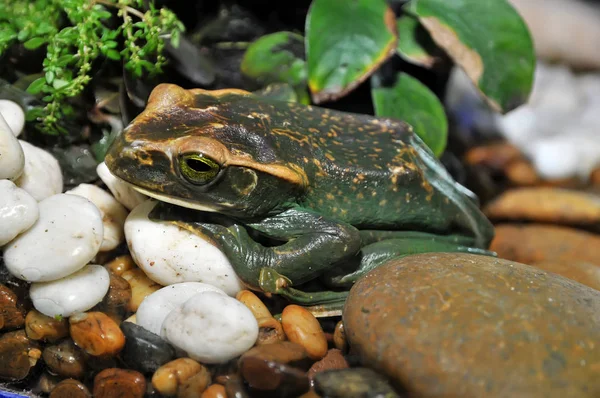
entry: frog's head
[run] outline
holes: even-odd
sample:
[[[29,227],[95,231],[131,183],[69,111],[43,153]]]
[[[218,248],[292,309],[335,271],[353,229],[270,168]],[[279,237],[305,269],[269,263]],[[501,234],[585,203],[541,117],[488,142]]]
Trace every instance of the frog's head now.
[[[306,176],[303,170],[292,164],[281,161],[272,138],[259,119],[251,117],[253,106],[260,106],[259,101],[250,93],[240,90],[187,90],[172,84],[161,84],[153,90],[146,108],[116,139],[110,148],[105,159],[106,165],[114,175],[130,184],[137,190],[158,200],[193,209],[218,212],[239,217],[251,217],[269,214],[294,199],[307,185]]]

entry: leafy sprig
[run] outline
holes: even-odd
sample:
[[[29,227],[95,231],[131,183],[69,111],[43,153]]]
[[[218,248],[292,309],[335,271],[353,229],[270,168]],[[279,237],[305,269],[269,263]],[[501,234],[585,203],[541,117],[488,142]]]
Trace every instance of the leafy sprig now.
[[[42,131],[54,135],[66,132],[59,124],[59,119],[73,115],[73,109],[67,100],[80,94],[92,79],[90,73],[95,61],[102,57],[117,61],[123,60],[126,69],[139,79],[145,72],[152,76],[160,72],[167,61],[163,53],[166,39],[176,46],[184,27],[173,12],[165,8],[157,9],[151,0],[143,12],[145,0],[0,0],[0,54],[17,42],[22,42],[25,48],[32,50],[47,44],[46,57],[43,62],[43,76],[32,82],[28,89],[30,93],[41,94],[46,106],[32,109],[27,113],[28,120],[38,120]],[[115,28],[109,25],[115,13],[121,23]]]

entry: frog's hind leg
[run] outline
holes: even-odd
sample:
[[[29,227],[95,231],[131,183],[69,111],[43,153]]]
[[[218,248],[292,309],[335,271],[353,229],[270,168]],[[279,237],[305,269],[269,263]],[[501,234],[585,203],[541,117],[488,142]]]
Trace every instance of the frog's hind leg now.
[[[323,276],[324,283],[332,287],[350,287],[362,276],[393,258],[398,258],[414,254],[434,252],[460,252],[492,256],[497,255],[493,252],[468,245],[473,242],[468,237],[457,235],[439,235],[414,231],[365,231],[361,231],[364,245],[358,255]]]

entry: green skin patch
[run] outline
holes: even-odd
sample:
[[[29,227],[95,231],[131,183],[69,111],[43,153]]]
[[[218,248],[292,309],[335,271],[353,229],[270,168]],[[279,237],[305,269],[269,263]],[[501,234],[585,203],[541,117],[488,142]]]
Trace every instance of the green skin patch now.
[[[361,276],[392,258],[416,253],[448,251],[493,254],[486,250],[493,236],[493,226],[480,211],[475,197],[452,179],[432,153],[404,122],[260,98],[239,90],[185,90],[175,85],[159,85],[152,94],[147,109],[130,124],[110,148],[105,161],[112,173],[153,197],[179,206],[160,204],[150,216],[163,220],[168,220],[214,243],[225,253],[240,278],[251,287],[286,296],[294,302],[309,306],[319,306],[319,311],[340,310],[350,286]],[[328,288],[307,294],[293,287],[318,279]]]

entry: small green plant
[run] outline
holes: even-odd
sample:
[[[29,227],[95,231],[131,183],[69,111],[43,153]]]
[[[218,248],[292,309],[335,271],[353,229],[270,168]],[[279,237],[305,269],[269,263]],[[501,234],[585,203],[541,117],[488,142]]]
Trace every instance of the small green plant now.
[[[123,61],[126,69],[139,78],[145,73],[152,75],[160,73],[166,61],[163,51],[167,39],[176,47],[184,27],[175,14],[166,8],[156,8],[153,1],[135,0],[0,0],[0,55],[20,41],[26,49],[33,50],[46,45],[46,56],[43,62],[43,75],[31,83],[27,91],[33,94],[41,94],[46,106],[31,109],[28,113],[28,120],[38,120],[41,131],[53,135],[65,133],[58,120],[72,115],[73,109],[67,100],[80,94],[92,79],[90,75],[95,61],[102,57],[117,61]]]

